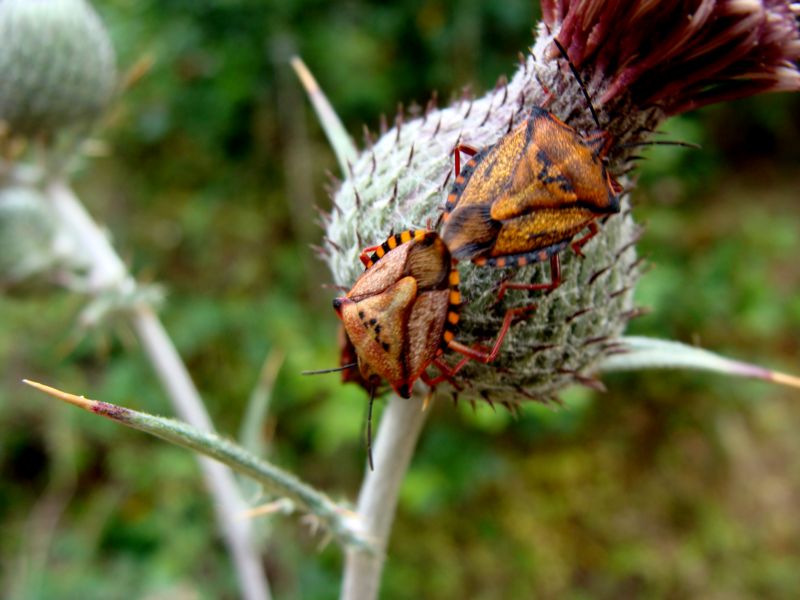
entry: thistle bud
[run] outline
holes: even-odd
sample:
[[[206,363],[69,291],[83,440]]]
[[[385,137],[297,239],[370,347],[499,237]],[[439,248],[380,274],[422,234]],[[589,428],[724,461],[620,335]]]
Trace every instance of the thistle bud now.
[[[105,28],[92,8],[85,0],[0,0],[0,119],[13,135],[50,137],[63,128],[88,124],[98,117],[112,95],[116,77],[114,53]]]

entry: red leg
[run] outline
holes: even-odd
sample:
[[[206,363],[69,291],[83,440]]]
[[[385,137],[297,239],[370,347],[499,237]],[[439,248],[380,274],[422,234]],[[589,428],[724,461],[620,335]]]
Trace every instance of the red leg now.
[[[454,148],[454,153],[455,171],[456,175],[459,175],[461,171],[460,156],[461,152],[473,156],[478,153],[478,149],[468,145],[464,145],[460,144]]]
[[[516,283],[505,281],[501,283],[498,293],[497,302],[500,302],[508,289],[525,290],[534,291],[541,290],[545,290],[549,291],[558,288],[561,284],[561,271],[559,255],[554,253],[550,258],[551,281],[547,282],[531,284],[521,283]]]
[[[536,308],[536,304],[522,307],[509,309],[506,313],[498,336],[492,348],[489,352],[464,345],[456,341],[452,341],[447,344],[449,348],[464,355],[467,359],[464,359],[457,365],[452,374],[462,367],[466,360],[471,359],[485,363],[490,363],[496,358],[500,350],[501,345],[515,317],[527,313]]]
[[[421,377],[426,384],[432,387],[444,381],[446,381],[455,387],[456,389],[461,390],[462,388],[454,382],[453,378],[470,359],[470,357],[465,357],[452,368],[440,359],[435,359],[432,363],[440,372],[440,374],[432,379],[425,373]]]
[[[575,253],[577,255],[583,258],[584,256],[581,249],[585,244],[599,233],[599,228],[596,222],[592,221],[588,226],[589,232],[585,235],[577,240],[572,242],[570,246]]]
[[[359,257],[360,260],[365,267],[368,267],[370,262],[370,255],[378,249],[380,245],[369,247],[363,249],[360,254]]]

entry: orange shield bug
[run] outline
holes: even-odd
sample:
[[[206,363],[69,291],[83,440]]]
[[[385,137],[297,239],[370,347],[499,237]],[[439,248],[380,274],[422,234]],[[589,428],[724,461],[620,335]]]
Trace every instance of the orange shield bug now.
[[[408,398],[414,381],[421,379],[432,387],[444,380],[450,380],[468,359],[489,363],[496,357],[503,339],[514,317],[524,311],[518,308],[507,311],[501,330],[491,350],[465,346],[455,340],[461,302],[458,271],[454,267],[450,252],[440,236],[434,231],[410,230],[390,236],[382,245],[366,249],[361,255],[366,269],[345,296],[334,299],[333,304],[355,353],[361,377],[373,388],[385,379],[400,396]],[[455,351],[466,357],[453,368],[438,359],[446,348]],[[439,376],[432,378],[425,371],[431,363],[441,372]]]
[[[560,286],[560,251],[569,244],[578,255],[582,246],[598,233],[597,219],[620,211],[621,188],[606,169],[605,160],[611,146],[611,138],[603,130],[585,137],[545,109],[536,107],[527,118],[494,145],[479,152],[467,146],[459,146],[455,148],[456,179],[446,202],[442,238],[456,260],[472,260],[475,264],[500,267],[519,266],[550,259],[551,282],[531,284],[503,282],[499,292],[500,299],[507,289],[550,290]],[[459,168],[461,151],[473,155],[463,168]],[[586,235],[573,241],[576,235],[588,227]]]

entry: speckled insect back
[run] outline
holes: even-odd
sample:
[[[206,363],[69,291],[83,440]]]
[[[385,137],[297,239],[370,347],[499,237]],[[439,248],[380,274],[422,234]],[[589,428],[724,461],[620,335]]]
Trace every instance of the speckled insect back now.
[[[515,309],[507,311],[499,328],[491,336],[496,338],[491,349],[467,346],[456,341],[461,303],[459,276],[447,247],[437,233],[432,231],[408,230],[391,236],[381,245],[364,249],[359,256],[366,269],[346,295],[335,299],[332,304],[343,324],[346,337],[342,350],[343,354],[355,354],[359,375],[347,377],[373,392],[384,379],[403,397],[409,397],[414,381],[421,379],[432,388],[444,381],[452,382],[453,378],[469,359],[487,363],[495,359],[511,323],[522,311]],[[438,358],[448,348],[464,357],[454,366]],[[426,371],[430,364],[441,373],[433,378]]]
[[[545,109],[534,107],[528,117],[496,144],[477,153],[459,170],[445,206],[443,238],[456,259],[485,263],[491,259],[524,255],[535,249],[550,246],[574,235],[597,217],[619,212],[619,185],[611,179],[602,161],[609,145],[602,133],[586,138]]]
[[[446,202],[442,235],[454,258],[495,267],[523,266],[533,262],[550,261],[551,272],[549,281],[533,283],[503,283],[498,294],[501,299],[507,289],[550,290],[560,286],[560,265],[559,252],[569,244],[576,253],[599,231],[595,220],[619,212],[619,185],[612,179],[605,166],[605,158],[612,139],[602,131],[586,138],[545,109],[534,107],[528,117],[495,145],[480,152],[460,144],[455,151],[457,177]],[[459,155],[463,150],[475,155],[459,170]],[[588,227],[588,232],[578,240],[572,241],[577,234]]]
[[[425,370],[442,352],[442,345],[453,338],[460,302],[457,271],[452,271],[450,255],[437,233],[425,231],[406,231],[389,238],[380,246],[363,251],[361,256],[366,269],[346,295],[335,299],[333,305],[354,348],[361,377],[368,384],[376,387],[384,379],[403,397],[409,397],[411,386],[416,379],[425,377]]]

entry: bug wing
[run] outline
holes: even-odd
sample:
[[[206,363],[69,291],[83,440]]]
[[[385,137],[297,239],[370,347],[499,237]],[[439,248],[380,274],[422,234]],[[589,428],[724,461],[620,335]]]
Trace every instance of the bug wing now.
[[[387,253],[383,258],[368,269],[360,276],[346,296],[355,300],[374,295],[385,291],[404,276],[408,255],[414,244],[404,244]]]
[[[553,209],[541,209],[520,216],[505,223],[498,235],[495,243],[491,251],[491,256],[495,257],[525,254],[550,247],[569,240],[597,217],[591,210],[576,206],[571,208]]]
[[[507,189],[492,204],[491,218],[504,221],[541,209],[552,208],[556,209],[580,206],[601,214],[617,212],[616,192],[611,188],[604,164],[593,147],[575,130],[545,110],[537,110],[528,120],[525,150],[514,171]]]
[[[445,323],[449,305],[449,293],[447,289],[427,292],[420,294],[413,306],[408,323],[407,337],[408,343],[406,361],[409,385],[418,378],[435,357],[443,336]]]
[[[341,311],[342,322],[358,356],[360,368],[363,378],[369,381],[375,374],[389,381],[394,387],[407,379],[406,362],[404,358],[407,322],[417,297],[417,285],[413,277],[404,277],[384,291],[357,301],[348,301]]]
[[[451,255],[442,239],[436,234],[432,232],[422,241],[412,243],[407,258],[404,274],[412,276],[416,280],[419,290],[439,289],[447,285],[447,277],[450,271]]]

